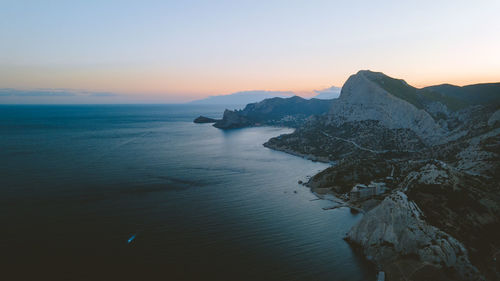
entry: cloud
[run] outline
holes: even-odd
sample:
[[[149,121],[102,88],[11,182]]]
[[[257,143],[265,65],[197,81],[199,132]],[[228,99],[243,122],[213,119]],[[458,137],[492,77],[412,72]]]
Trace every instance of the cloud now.
[[[243,91],[230,94],[226,95],[210,96],[210,97],[190,102],[190,103],[195,104],[208,104],[241,105],[245,105],[251,103],[258,102],[268,98],[279,97],[290,97],[294,95],[294,93],[289,91],[273,91],[255,90],[253,91]]]
[[[113,97],[118,96],[118,94],[109,92],[95,92],[83,91],[67,89],[44,89],[24,90],[9,88],[0,88],[0,96],[7,97],[69,97]]]
[[[96,93],[90,93],[89,96],[96,97],[114,97],[119,95],[115,93],[103,92],[98,92]]]
[[[44,89],[28,89],[0,88],[0,104],[97,104],[106,103],[104,104],[113,103],[128,103],[133,102],[127,95],[108,92],[97,92],[85,90],[65,89],[58,88]]]
[[[28,97],[50,97],[71,96],[75,96],[76,94],[71,92],[56,90],[22,90],[6,88],[2,88],[4,89],[0,89],[0,96],[7,96]]]
[[[318,94],[313,98],[322,99],[329,99],[338,98],[340,94],[341,90],[341,88],[334,86],[332,86],[332,87],[321,90],[315,90],[314,92]]]

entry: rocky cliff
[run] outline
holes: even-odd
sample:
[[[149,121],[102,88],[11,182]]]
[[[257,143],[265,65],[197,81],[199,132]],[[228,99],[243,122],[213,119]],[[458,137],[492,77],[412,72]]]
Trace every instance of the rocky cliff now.
[[[430,160],[425,162],[419,167],[414,167],[406,176],[400,185],[402,191],[408,194],[408,198],[417,204],[425,215],[426,222],[448,233],[466,245],[469,251],[471,261],[490,279],[495,280],[498,276],[497,270],[498,264],[495,260],[495,249],[500,247],[498,239],[500,235],[500,218],[498,214],[500,207],[498,178],[490,178],[485,175],[479,176],[471,174],[443,161]]]
[[[316,160],[334,163],[331,167],[312,177],[307,184],[313,189],[332,193],[357,209],[362,209],[367,212],[361,221],[345,237],[379,267],[387,272],[387,280],[500,280],[500,214],[500,83],[495,83],[460,87],[443,85],[418,89],[399,79],[395,79],[378,72],[361,71],[349,78],[343,87],[339,98],[310,111],[300,99],[286,101],[271,100],[249,105],[242,112],[227,111],[220,125],[225,128],[262,124],[283,125],[285,119],[294,120],[295,132],[270,139],[264,146]],[[386,183],[387,193],[369,198],[351,197],[349,192],[355,184]]]
[[[360,246],[363,252],[368,258],[383,267],[389,280],[427,280],[430,276],[434,281],[437,276],[441,280],[481,280],[482,278],[475,267],[471,265],[466,248],[457,240],[439,229],[426,223],[422,218],[422,212],[416,204],[408,199],[405,193],[398,191],[383,199],[382,203],[366,214],[359,223],[352,228],[346,236],[349,241]]]
[[[359,71],[357,74],[353,75],[347,80],[342,89],[339,99],[334,102],[330,110],[329,122],[337,126],[345,122],[369,120],[377,120],[383,126],[389,129],[410,129],[414,132],[424,141],[429,144],[432,144],[440,141],[445,133],[445,129],[440,126],[427,111],[412,104],[411,101],[417,101],[419,97],[417,91],[411,92],[414,89],[402,80],[396,80],[388,77],[381,73],[366,71]],[[409,92],[405,96],[399,95],[396,93]],[[391,81],[392,85],[388,86]]]
[[[389,157],[395,154],[415,155],[426,153],[440,145],[446,151],[450,151],[445,147],[451,145],[461,151],[460,145],[468,145],[473,153],[478,153],[477,142],[471,138],[492,130],[498,123],[498,105],[487,106],[474,103],[467,104],[465,99],[454,98],[449,92],[446,96],[428,89],[416,89],[402,80],[391,78],[380,72],[360,71],[347,80],[338,99],[331,101],[331,106],[327,114],[310,119],[296,130],[293,134],[270,140],[266,145],[275,149],[287,151],[292,150],[300,154],[309,154],[324,158],[328,161],[335,161],[355,153],[368,154],[385,154]],[[475,159],[467,158],[467,163]],[[465,154],[458,157],[466,158]]]
[[[311,119],[293,133],[269,140],[265,145],[278,150],[289,151],[312,158],[316,156],[337,164],[313,177],[308,184],[312,188],[326,189],[356,206],[369,211],[348,235],[348,240],[359,247],[363,253],[388,273],[388,280],[495,280],[500,279],[498,258],[500,245],[496,240],[500,235],[500,184],[500,122],[499,107],[482,93],[474,92],[480,99],[459,92],[455,95],[451,90],[444,93],[440,87],[420,89],[414,88],[402,80],[394,79],[377,72],[361,71],[348,79],[338,100],[334,101],[328,114]],[[367,184],[372,181],[385,182],[389,187],[388,197],[371,199],[365,202],[350,202],[349,190],[357,183]],[[495,84],[478,88],[495,89]],[[477,100],[487,100],[490,104]]]
[[[226,109],[224,112],[223,117],[222,119],[215,122],[214,127],[224,129],[228,129],[239,128],[248,126],[252,125],[252,122],[248,118],[241,114],[238,114],[238,111],[233,111]]]

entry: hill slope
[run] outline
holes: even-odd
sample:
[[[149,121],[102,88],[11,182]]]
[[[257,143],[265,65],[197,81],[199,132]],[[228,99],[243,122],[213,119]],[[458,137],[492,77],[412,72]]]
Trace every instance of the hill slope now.
[[[477,85],[462,87],[438,86],[420,89],[411,86],[402,80],[392,78],[378,72],[360,71],[347,80],[338,99],[332,101],[331,108],[327,114],[310,118],[293,133],[270,139],[264,146],[309,158],[337,164],[312,177],[308,184],[314,190],[331,193],[347,201],[349,205],[368,212],[347,237],[352,244],[358,246],[364,254],[385,271],[388,279],[425,280],[498,280],[500,276],[500,244],[497,238],[500,233],[500,187],[500,110],[495,105],[497,84]],[[368,185],[373,182],[386,184],[388,192],[360,200],[350,196],[351,189],[358,183]]]
[[[500,83],[487,83],[483,84],[479,84],[463,86],[463,87],[447,84],[432,86],[421,89],[426,90],[432,92],[437,93],[444,97],[459,100],[464,103],[468,105],[479,105],[500,106]]]
[[[224,111],[223,119],[213,125],[218,128],[225,129],[238,128],[247,126],[264,125],[278,125],[296,127],[304,122],[308,118],[313,115],[320,115],[326,113],[330,109],[332,100],[304,99],[297,96],[289,98],[275,98],[267,99],[261,102],[248,104],[243,110],[238,110],[234,111],[228,110]]]

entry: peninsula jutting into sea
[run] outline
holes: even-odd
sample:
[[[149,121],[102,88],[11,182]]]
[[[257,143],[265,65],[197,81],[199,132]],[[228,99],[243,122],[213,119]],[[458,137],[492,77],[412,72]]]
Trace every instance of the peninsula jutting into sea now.
[[[304,99],[299,97],[273,98],[250,104],[241,110],[226,110],[221,121],[200,117],[199,122],[213,123],[215,127],[225,130],[253,126],[283,126],[296,128],[294,132],[272,138],[262,145],[269,148],[304,157],[311,160],[330,163],[330,167],[313,176],[306,184],[318,195],[331,194],[342,201],[337,207],[350,207],[352,211],[364,213],[364,217],[347,232],[344,238],[367,259],[374,263],[383,276],[390,280],[496,280],[500,279],[500,158],[500,83],[478,84],[460,87],[446,84],[417,89],[402,80],[389,77],[382,73],[363,70],[351,76],[343,86],[339,98],[330,100]]]

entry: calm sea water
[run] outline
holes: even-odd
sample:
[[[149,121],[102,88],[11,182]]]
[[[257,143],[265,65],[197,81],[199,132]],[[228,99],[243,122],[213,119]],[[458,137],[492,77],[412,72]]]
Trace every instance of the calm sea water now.
[[[375,273],[341,238],[361,216],[352,214],[346,208],[325,211],[321,208],[335,204],[327,200],[318,200],[307,188],[296,184],[328,166],[265,148],[261,144],[271,137],[290,132],[290,129],[266,127],[221,131],[208,124],[194,124],[191,120],[201,114],[220,118],[222,107],[165,105],[159,106],[0,106],[0,265],[0,272],[10,280],[307,280],[374,280]],[[136,238],[130,244],[126,241],[135,234]]]

